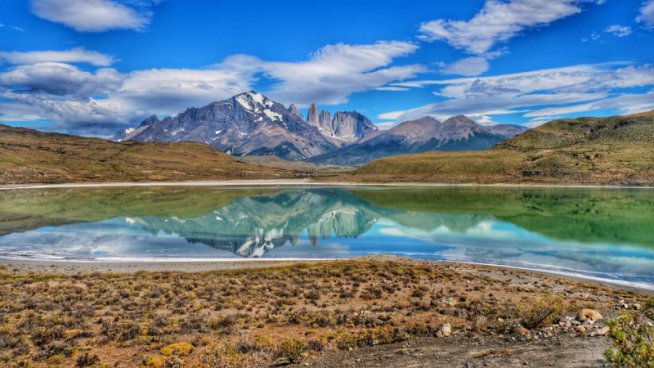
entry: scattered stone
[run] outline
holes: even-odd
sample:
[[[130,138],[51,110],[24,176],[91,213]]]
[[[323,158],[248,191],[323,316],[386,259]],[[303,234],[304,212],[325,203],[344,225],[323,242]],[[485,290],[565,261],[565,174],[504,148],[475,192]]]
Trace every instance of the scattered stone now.
[[[591,335],[592,336],[605,336],[609,331],[609,327],[606,326],[592,332]]]
[[[530,331],[522,326],[518,326],[515,331],[517,334],[524,337],[529,335],[530,333]]]
[[[437,332],[437,337],[448,337],[451,335],[452,331],[451,325],[448,323],[443,323],[439,328]]]
[[[579,336],[585,336],[587,331],[585,327],[583,326],[576,326],[575,329],[576,334]]]
[[[633,309],[638,310],[642,309],[641,308],[640,304],[636,303],[634,304],[633,305]]]
[[[274,361],[269,367],[284,367],[289,365],[292,363],[289,358],[285,357],[280,357],[280,358]]]
[[[577,320],[583,322],[588,322],[593,323],[595,322],[603,319],[603,317],[599,312],[592,309],[583,309],[578,313],[577,318]]]

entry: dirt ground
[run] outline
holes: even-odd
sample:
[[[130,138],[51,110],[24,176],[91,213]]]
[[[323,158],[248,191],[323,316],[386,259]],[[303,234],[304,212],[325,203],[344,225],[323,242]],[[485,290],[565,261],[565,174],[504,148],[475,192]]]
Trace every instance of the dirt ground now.
[[[477,339],[459,338],[418,338],[410,341],[348,351],[330,351],[296,366],[308,366],[319,368],[338,367],[342,368],[367,367],[373,368],[400,367],[409,368],[416,367],[493,367],[497,368],[518,367],[570,367],[574,368],[607,367],[603,353],[610,345],[608,339],[600,336],[592,337],[560,336],[554,339],[537,341],[523,341],[499,340],[493,337],[482,337]]]

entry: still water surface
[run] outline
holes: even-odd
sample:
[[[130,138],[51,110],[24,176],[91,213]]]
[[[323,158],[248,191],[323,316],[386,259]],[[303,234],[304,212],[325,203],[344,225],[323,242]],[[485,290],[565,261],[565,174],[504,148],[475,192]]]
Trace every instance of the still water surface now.
[[[654,285],[654,190],[636,189],[429,188],[402,187],[384,188],[367,187],[345,188],[279,188],[152,187],[148,188],[95,188],[10,190],[0,191],[0,257],[111,261],[218,259],[252,257],[275,258],[343,258],[373,254],[390,254],[421,258],[505,265],[579,274],[600,278]]]

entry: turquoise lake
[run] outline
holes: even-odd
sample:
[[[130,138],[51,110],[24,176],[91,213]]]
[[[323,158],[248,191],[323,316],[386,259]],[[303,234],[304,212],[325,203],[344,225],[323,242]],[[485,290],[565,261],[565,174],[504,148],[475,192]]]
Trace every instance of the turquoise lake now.
[[[0,190],[0,258],[118,261],[207,260],[253,258],[282,259],[344,258],[374,254],[390,254],[408,257],[502,265],[575,274],[608,280],[632,282],[654,287],[654,189],[505,188],[476,187],[370,187],[290,187],[225,188],[221,187],[155,187]]]

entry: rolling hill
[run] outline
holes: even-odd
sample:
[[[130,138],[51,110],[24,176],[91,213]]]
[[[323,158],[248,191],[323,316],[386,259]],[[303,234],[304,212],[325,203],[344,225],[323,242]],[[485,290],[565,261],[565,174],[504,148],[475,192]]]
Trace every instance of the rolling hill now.
[[[88,182],[146,181],[223,179],[246,179],[288,177],[294,175],[288,171],[240,162],[231,157],[205,144],[184,142],[176,143],[164,143],[114,142],[97,138],[87,138],[61,134],[40,132],[32,129],[18,128],[0,125],[0,184]]]
[[[353,172],[348,179],[356,181],[397,182],[480,183],[606,184],[654,185],[654,111],[639,114],[601,118],[588,118],[568,119],[553,121],[509,139],[486,151],[468,152],[432,152],[383,158],[363,166]]]

